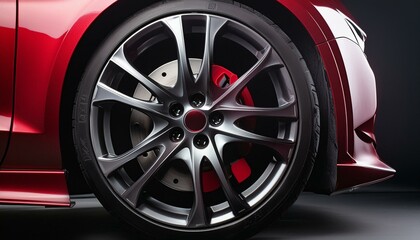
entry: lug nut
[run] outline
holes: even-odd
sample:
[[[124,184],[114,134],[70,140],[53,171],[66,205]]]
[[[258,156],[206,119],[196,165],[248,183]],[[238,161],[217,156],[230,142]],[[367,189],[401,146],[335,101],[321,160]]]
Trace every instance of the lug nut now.
[[[183,114],[184,110],[184,108],[181,104],[177,103],[172,105],[171,104],[170,111],[169,109],[171,116],[175,117],[179,117]]]
[[[204,95],[200,93],[197,93],[195,94],[190,97],[190,101],[192,106],[198,108],[203,106],[205,102],[205,100],[206,100]]]
[[[174,128],[170,133],[170,137],[171,141],[176,142],[178,142],[182,140],[184,136],[184,131],[180,128],[176,127],[178,128]]]
[[[210,114],[210,124],[213,126],[220,126],[223,122],[224,118],[222,114],[219,112],[214,112]]]
[[[198,148],[202,149],[207,147],[209,143],[209,140],[207,136],[200,134],[194,137],[194,145]]]

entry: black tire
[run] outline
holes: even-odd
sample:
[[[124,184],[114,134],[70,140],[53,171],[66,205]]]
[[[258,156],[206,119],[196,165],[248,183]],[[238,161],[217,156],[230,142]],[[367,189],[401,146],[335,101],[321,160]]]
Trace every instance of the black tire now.
[[[74,142],[83,174],[99,199],[106,209],[150,238],[163,239],[238,239],[250,236],[266,225],[274,217],[293,203],[304,187],[310,175],[316,157],[319,142],[320,120],[317,93],[309,71],[303,58],[293,43],[279,27],[255,10],[235,3],[202,0],[161,2],[139,12],[112,32],[97,50],[90,62],[80,83],[73,110],[74,128]],[[168,99],[162,102],[158,93],[157,101],[150,103],[166,105],[169,119],[168,134],[173,135],[175,125],[180,129],[182,141],[177,138],[168,141],[160,140],[158,147],[152,151],[146,150],[141,153],[155,153],[154,164],[160,161],[160,155],[166,154],[167,145],[177,145],[191,140],[189,151],[199,147],[195,137],[203,135],[210,141],[203,148],[215,145],[214,149],[206,150],[202,155],[208,158],[215,150],[217,158],[214,163],[212,159],[198,161],[200,166],[210,161],[211,168],[216,169],[218,161],[223,172],[219,177],[224,176],[236,195],[231,199],[225,195],[227,191],[222,183],[220,189],[210,193],[204,193],[204,222],[198,221],[196,225],[191,223],[196,192],[192,192],[192,203],[184,226],[170,223],[170,214],[163,211],[162,215],[154,215],[154,209],[162,205],[154,205],[149,201],[174,202],[173,206],[186,209],[183,202],[167,196],[158,197],[167,193],[176,196],[190,196],[188,191],[178,192],[162,183],[164,178],[157,177],[158,173],[165,171],[165,167],[159,168],[144,185],[139,192],[124,194],[141,178],[154,167],[141,165],[138,155],[133,160],[115,168],[104,167],[105,161],[116,161],[116,155],[121,156],[135,146],[129,124],[134,110],[117,107],[114,101],[117,95],[109,97],[106,89],[115,89],[132,98],[136,93],[137,85],[123,83],[128,79],[126,71],[118,76],[116,67],[108,62],[120,48],[126,54],[130,41],[144,38],[155,44],[150,36],[161,34],[162,30],[171,31],[159,20],[172,16],[191,12],[195,16],[179,18],[193,25],[202,18],[209,19],[213,17],[218,21],[227,21],[228,26],[221,25],[225,32],[224,38],[228,38],[228,33],[235,36],[228,41],[257,48],[268,42],[270,53],[262,49],[260,54],[273,54],[273,67],[265,67],[257,74],[268,74],[270,80],[267,86],[274,85],[273,89],[259,89],[262,83],[254,84],[256,76],[246,84],[255,103],[255,109],[270,107],[280,109],[280,97],[292,102],[296,117],[289,117],[278,116],[273,119],[263,115],[256,117],[255,134],[265,135],[249,141],[250,149],[247,154],[264,152],[270,159],[266,162],[257,164],[259,169],[251,169],[250,177],[241,182],[232,175],[228,177],[225,163],[228,158],[222,153],[219,157],[215,133],[217,127],[210,124],[214,112],[203,110],[200,105],[195,106],[205,118],[204,127],[196,133],[186,122],[192,110],[185,114],[181,125],[177,125],[179,121],[169,111],[176,103]],[[206,222],[213,219],[209,212],[209,206],[227,202],[226,211],[232,211],[219,223]],[[271,137],[276,141],[292,139],[286,154],[264,142],[263,137]],[[138,46],[134,64],[149,66],[150,69],[140,69],[149,74],[157,67],[136,57],[150,50]],[[274,137],[256,128],[265,122],[269,127],[274,120],[276,131]],[[253,187],[253,181],[261,179],[264,189],[255,186],[255,191],[245,197],[245,192]],[[230,63],[236,72],[241,72],[241,66],[246,65],[246,61],[237,58],[238,64]],[[190,97],[186,103],[182,102],[185,97],[181,94],[178,101],[185,109],[193,104]],[[160,61],[150,57],[149,62],[158,61],[168,63],[173,59],[159,56]],[[254,194],[262,197],[254,204],[248,203]],[[146,114],[153,126],[160,126],[150,115]],[[235,145],[237,140],[226,141],[223,150],[230,144]],[[235,49],[222,49],[231,55],[236,54]],[[216,102],[220,97],[208,96],[206,91],[204,105],[209,98],[214,97]],[[140,176],[130,172],[130,169],[140,169]],[[223,124],[227,124],[229,116],[226,111]],[[174,161],[175,155],[161,161]],[[161,87],[165,90],[175,91],[168,87]],[[141,137],[139,144],[145,142],[144,137]],[[270,94],[274,94],[276,107]],[[223,114],[222,108],[209,108],[216,109]],[[100,91],[104,91],[103,96],[98,97]],[[151,134],[150,128],[145,135]],[[266,171],[267,177],[261,178]],[[256,54],[257,62],[261,59]],[[232,82],[229,86],[237,86]],[[104,129],[109,125],[110,130]],[[192,91],[185,91],[190,95]]]

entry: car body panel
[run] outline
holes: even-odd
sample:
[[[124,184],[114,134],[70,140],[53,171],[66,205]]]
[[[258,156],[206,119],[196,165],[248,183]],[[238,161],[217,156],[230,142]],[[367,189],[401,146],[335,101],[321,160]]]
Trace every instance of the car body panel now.
[[[350,133],[351,137],[346,138],[348,145],[347,152],[343,152],[340,148],[340,140],[338,140],[339,148],[339,155],[337,165],[337,182],[336,191],[340,192],[390,178],[394,175],[395,170],[383,163],[380,159],[375,148],[376,141],[374,133],[374,123],[376,115],[377,102],[376,99],[376,87],[375,78],[364,54],[356,43],[346,38],[339,38],[325,43],[323,46],[319,46],[321,54],[326,51],[324,48],[336,48],[335,55],[329,57],[335,57],[335,62],[341,71],[346,80],[344,85],[348,90],[352,97],[345,102],[351,107],[347,113]],[[337,133],[339,133],[341,123],[337,121]],[[327,68],[327,75],[329,69]]]
[[[60,144],[60,126],[59,126],[62,91],[69,64],[79,42],[92,24],[99,16],[112,7],[116,0],[72,0],[60,1],[46,0],[42,1],[20,0],[19,5],[16,75],[15,82],[16,86],[12,136],[6,157],[1,166],[1,171],[16,170],[36,170],[39,177],[44,172],[47,179],[52,171],[63,172]],[[364,55],[361,43],[348,23],[349,15],[339,2],[332,0],[277,0],[277,2],[293,13],[306,29],[316,44],[324,64],[332,92],[337,126],[338,156],[338,174],[337,191],[357,185],[391,176],[395,171],[381,163],[374,147],[373,126],[376,108],[376,93],[375,80]],[[377,173],[375,179],[366,179],[359,169]],[[6,81],[10,85],[14,76],[7,76]],[[0,110],[8,107],[2,101]],[[11,97],[13,91],[7,91],[6,96]],[[359,72],[353,69],[363,69]],[[3,79],[0,84],[6,84]],[[4,24],[2,19],[0,25]],[[47,181],[42,182],[48,185]]]
[[[62,169],[59,134],[59,116],[61,93],[66,72],[72,54],[83,34],[96,17],[114,1],[95,0],[91,1],[84,0],[70,1],[40,1],[20,0],[19,5],[19,25],[18,32],[19,36],[18,43],[16,71],[16,83],[15,110],[13,126],[13,134],[6,158],[2,165],[2,169],[53,169],[58,170]]]
[[[324,63],[330,86],[332,91],[336,120],[338,150],[336,191],[339,192],[383,180],[393,176],[396,170],[381,162],[374,147],[376,141],[373,129],[375,120],[377,103],[376,98],[376,87],[375,78],[364,53],[364,42],[366,35],[354,22],[351,16],[339,1],[331,0],[291,1],[284,1],[278,0],[296,16],[306,28],[318,47],[319,52]],[[356,29],[364,36],[357,37]],[[319,28],[313,28],[313,20]],[[306,11],[302,10],[299,6],[300,4]],[[318,30],[322,31],[321,35]]]
[[[17,204],[46,205],[68,207],[71,205],[67,189],[66,180],[64,171],[18,171],[9,170],[9,171],[0,170],[0,203]]]
[[[11,129],[13,105],[13,91],[14,69],[15,58],[16,20],[16,12],[17,4],[15,0],[10,0],[6,1],[3,1],[0,10],[0,81],[0,164],[6,151],[9,139]]]

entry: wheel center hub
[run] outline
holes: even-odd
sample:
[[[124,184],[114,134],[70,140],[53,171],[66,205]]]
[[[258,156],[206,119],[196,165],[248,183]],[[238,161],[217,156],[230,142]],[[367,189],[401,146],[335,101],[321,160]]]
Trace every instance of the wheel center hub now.
[[[184,120],[184,124],[187,129],[192,132],[199,132],[204,129],[207,123],[207,119],[205,115],[202,111],[196,110],[190,110],[185,116]]]

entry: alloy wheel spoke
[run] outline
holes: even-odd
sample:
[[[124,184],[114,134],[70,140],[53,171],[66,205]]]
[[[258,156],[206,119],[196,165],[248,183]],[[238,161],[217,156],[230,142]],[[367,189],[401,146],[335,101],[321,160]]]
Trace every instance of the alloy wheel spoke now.
[[[112,102],[116,102],[124,104],[142,112],[149,115],[158,117],[166,120],[170,119],[165,112],[167,111],[164,105],[159,103],[150,102],[142,100],[137,99],[126,95],[110,87],[103,83],[97,83],[97,89],[96,93],[93,98],[92,103],[97,106],[104,106],[104,104]]]
[[[202,187],[201,171],[201,167],[203,156],[197,149],[192,148],[188,156],[183,158],[189,169],[192,177],[193,186],[194,194],[194,201],[187,220],[187,226],[192,227],[200,227],[204,226],[208,224],[208,218],[206,212],[206,208],[204,203]]]
[[[217,98],[213,105],[214,106],[223,105],[221,104],[232,102],[236,102],[237,97],[240,92],[246,87],[246,85],[260,73],[265,70],[269,68],[277,66],[278,68],[284,67],[282,61],[275,51],[269,46],[267,46],[257,54],[258,61],[245,73],[226,90],[221,96]]]
[[[250,208],[249,204],[244,200],[242,196],[235,191],[230,184],[228,175],[226,169],[223,165],[223,161],[219,152],[216,145],[212,143],[208,146],[209,150],[206,151],[206,157],[212,165],[217,175],[224,193],[227,199],[231,209],[234,214],[237,215],[245,210]]]
[[[165,141],[169,142],[169,135],[168,137],[169,128],[164,127],[164,125],[156,127],[148,137],[128,151],[120,155],[116,156],[106,156],[98,157],[98,162],[103,172],[107,177],[116,170],[121,167],[125,164],[141,155],[142,154],[155,148],[159,147],[159,142],[165,142]]]
[[[285,139],[274,138],[261,135],[247,131],[236,126],[237,125],[233,125],[226,126],[222,128],[218,128],[215,139],[216,139],[217,145],[219,147],[223,146],[228,143],[235,142],[242,142],[256,144],[264,146],[274,150],[283,157],[282,158],[287,164],[289,159],[289,155],[295,144],[294,141]]]
[[[182,16],[177,16],[173,17],[167,18],[162,21],[172,33],[175,39],[177,47],[178,61],[178,79],[173,89],[173,91],[176,95],[180,97],[188,95],[188,91],[193,87],[195,81],[192,72],[189,60],[187,54],[186,46],[185,41]]]
[[[248,117],[274,117],[279,119],[292,121],[297,120],[298,115],[296,103],[293,99],[290,101],[285,103],[280,106],[276,107],[260,107],[248,106],[240,104],[236,102],[225,105],[220,106],[213,111],[219,112],[232,124],[237,120]]]
[[[196,85],[198,89],[207,95],[208,94],[209,86],[212,86],[211,75],[211,70],[213,62],[214,46],[216,37],[219,32],[227,22],[227,20],[210,16],[206,16],[206,25],[205,44],[203,58],[201,67],[197,78]]]
[[[136,207],[142,191],[147,184],[157,173],[161,169],[163,165],[167,164],[169,160],[171,160],[174,155],[176,155],[178,149],[182,148],[182,142],[176,143],[169,141],[167,141],[159,146],[159,154],[152,164],[149,169],[145,170],[142,176],[131,185],[121,196],[126,199],[132,206]]]
[[[161,101],[166,103],[175,97],[164,87],[152,79],[142,74],[136,69],[133,66],[126,58],[124,52],[124,48],[122,45],[117,51],[110,60],[112,62],[136,79]]]

